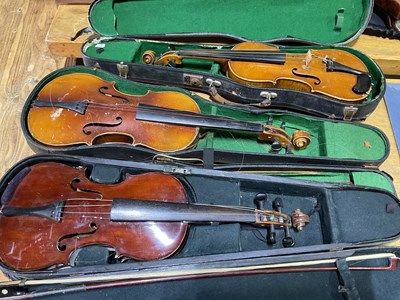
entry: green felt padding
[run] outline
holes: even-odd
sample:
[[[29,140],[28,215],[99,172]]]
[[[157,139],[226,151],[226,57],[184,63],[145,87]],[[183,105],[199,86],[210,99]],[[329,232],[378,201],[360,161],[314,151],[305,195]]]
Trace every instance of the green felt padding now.
[[[342,43],[355,36],[368,20],[372,2],[368,0],[351,1],[353,0],[325,1],[312,0],[308,1],[275,1],[255,0],[251,1],[231,0],[227,2],[215,0],[208,1],[196,0],[177,0],[172,2],[159,0],[123,1],[101,0],[92,6],[90,17],[91,24],[94,30],[103,35],[157,34],[174,33],[220,33],[234,35],[252,40],[262,40],[289,36],[324,43]]]
[[[385,156],[388,150],[385,140],[380,132],[362,124],[357,124],[341,122],[327,121],[302,115],[280,113],[249,114],[240,110],[225,106],[215,105],[218,109],[216,114],[219,115],[257,122],[266,122],[270,114],[274,121],[273,126],[280,126],[284,121],[286,126],[286,131],[291,135],[296,130],[304,130],[310,133],[311,137],[311,142],[307,149],[295,151],[296,155],[307,156],[339,158],[358,159],[370,161],[378,160]],[[244,138],[239,135],[228,132],[218,132],[214,135],[213,147],[219,149],[229,149],[237,151],[248,152],[268,153],[270,150],[270,144],[266,143],[258,143],[251,139]],[[210,108],[214,106],[207,102],[198,102],[203,113],[210,114]],[[199,142],[198,147],[205,147],[205,140]],[[280,153],[284,153],[283,149]]]
[[[155,51],[157,59],[164,53],[168,51],[171,46],[174,50],[191,49],[195,49],[200,47],[198,45],[188,44],[175,44],[159,42],[147,42],[131,40],[132,41],[108,40],[103,40],[98,43],[88,44],[83,50],[85,55],[92,58],[104,60],[113,60],[117,62],[125,62],[142,63],[142,56],[145,51],[150,50]],[[366,55],[352,48],[346,47],[319,46],[307,47],[303,46],[291,47],[280,46],[279,49],[284,52],[293,53],[306,53],[310,48],[319,50],[328,49],[334,49],[346,51],[358,57],[367,67],[371,75],[373,87],[370,93],[362,103],[367,103],[375,99],[379,99],[384,91],[384,81],[382,73],[376,64]],[[206,60],[185,59],[179,68],[186,70],[216,74],[226,76],[222,72],[218,63],[214,63]],[[104,50],[98,52],[99,46]],[[337,76],[337,74],[332,74],[332,77]],[[223,49],[230,49],[227,46]],[[157,67],[167,67],[165,66],[154,66]]]
[[[132,43],[128,41],[115,41],[111,43],[110,42],[106,43],[100,43],[88,48],[86,53],[88,53],[92,56],[96,57],[97,56],[102,57],[102,59],[116,59],[119,61],[129,61],[133,60],[138,53],[141,47],[140,43]]]
[[[384,158],[389,148],[381,132],[374,127],[360,124],[340,122],[316,118],[304,115],[281,112],[249,113],[240,109],[213,103],[198,97],[193,97],[202,113],[208,115],[210,114],[238,119],[246,121],[266,123],[268,119],[272,116],[274,126],[278,127],[285,122],[287,132],[292,135],[295,130],[305,130],[311,134],[311,144],[304,150],[293,150],[294,154],[299,156],[322,157],[334,160],[343,158],[364,161],[378,161]],[[201,135],[194,148],[200,149],[212,147],[218,150],[252,153],[269,154],[271,147],[269,143],[259,143],[255,135],[247,135],[226,131],[215,131],[210,134]],[[114,81],[118,90],[124,93],[139,95],[145,95],[150,87],[131,81],[124,80],[119,77],[103,71],[80,67],[74,67],[55,72],[44,81],[36,87],[36,93],[51,79],[64,74],[75,73],[86,73],[98,76],[107,81]],[[156,86],[150,86],[153,91],[179,91],[190,96],[191,94],[181,89]],[[284,148],[280,153],[284,155]],[[32,98],[36,97],[34,92]]]
[[[395,190],[391,181],[390,181],[385,177],[378,173],[372,172],[354,172],[352,173],[353,179],[355,184],[360,185],[375,187],[378,187],[384,189],[393,193],[395,193]]]

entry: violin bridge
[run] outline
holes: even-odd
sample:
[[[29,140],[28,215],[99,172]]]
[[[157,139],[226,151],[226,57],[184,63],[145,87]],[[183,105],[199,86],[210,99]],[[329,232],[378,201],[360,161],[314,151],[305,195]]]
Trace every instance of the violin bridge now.
[[[304,64],[302,67],[304,70],[310,70],[311,67],[310,66],[312,59],[312,55],[311,50],[308,50],[306,56],[305,54]]]

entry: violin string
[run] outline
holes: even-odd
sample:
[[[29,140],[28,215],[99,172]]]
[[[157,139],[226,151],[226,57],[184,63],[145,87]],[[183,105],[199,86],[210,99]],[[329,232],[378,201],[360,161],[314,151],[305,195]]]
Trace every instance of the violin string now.
[[[173,109],[161,107],[150,108],[146,107],[142,107],[130,106],[122,104],[118,105],[113,105],[102,103],[90,102],[89,104],[93,107],[100,109],[125,111],[132,112],[140,111],[145,112],[153,112],[156,110],[158,115],[174,116],[178,117],[183,116],[190,117],[194,119],[199,119],[203,120],[205,118],[215,121],[230,121],[243,124],[244,125],[248,124],[259,125],[264,125],[260,122],[247,121],[238,119],[231,119],[231,118],[212,115],[206,115],[198,113],[194,113],[189,111],[185,115],[185,111],[181,111]],[[280,134],[282,134],[276,129],[267,126],[266,130]],[[163,111],[162,109],[168,109]],[[192,127],[197,127],[196,125]]]
[[[280,51],[266,50],[205,50],[200,49],[196,50],[190,50],[176,51],[179,57],[179,53],[184,53],[183,57],[184,56],[191,56],[189,55],[195,56],[197,52],[203,55],[208,55],[211,59],[217,53],[222,56],[216,58],[224,58],[224,56],[233,56],[237,55],[242,57],[239,58],[243,58],[243,62],[247,62],[245,60],[246,56],[250,55],[259,56],[273,56],[281,54],[285,54],[286,58],[290,58],[299,60],[303,60],[307,58],[308,53],[297,53]],[[311,52],[311,56],[322,61],[326,60],[326,56],[322,57]],[[264,63],[263,61],[259,63]],[[163,57],[161,56],[160,60]]]
[[[96,198],[89,198],[79,197],[75,197],[73,198],[69,198],[62,200],[65,201],[91,201],[102,202],[100,201],[105,202],[110,202],[114,201],[112,199]]]

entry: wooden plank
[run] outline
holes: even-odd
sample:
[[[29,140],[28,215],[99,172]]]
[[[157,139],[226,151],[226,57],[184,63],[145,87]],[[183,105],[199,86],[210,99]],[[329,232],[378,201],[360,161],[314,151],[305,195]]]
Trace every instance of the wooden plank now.
[[[1,29],[0,34],[0,59],[1,63],[0,80],[0,173],[1,177],[9,168],[22,159],[33,154],[26,142],[20,127],[20,113],[27,97],[36,84],[48,73],[63,66],[65,58],[53,58],[44,42],[45,36],[57,7],[54,0],[5,0],[0,2],[0,15],[5,17],[0,18]],[[6,280],[5,276],[0,272],[0,281]]]
[[[92,0],[56,0],[57,4],[90,4],[94,1]]]
[[[350,44],[350,46],[366,54],[374,60],[380,67],[385,75],[400,76],[400,40],[371,36],[365,35],[361,35],[357,40]]]
[[[92,35],[89,33],[84,33],[75,40],[70,40],[75,36],[77,32],[85,28],[89,27],[88,16],[88,5],[77,5],[59,5],[59,6],[46,36],[46,42],[52,55],[66,57],[82,57],[81,52],[81,45]]]

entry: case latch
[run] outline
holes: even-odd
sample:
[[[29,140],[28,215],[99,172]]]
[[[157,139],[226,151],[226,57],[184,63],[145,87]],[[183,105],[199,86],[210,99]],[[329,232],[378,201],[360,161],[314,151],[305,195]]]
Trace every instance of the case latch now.
[[[207,77],[206,82],[209,86],[208,88],[208,92],[212,100],[222,104],[230,103],[231,104],[235,104],[235,103],[222,97],[218,92],[217,87],[221,87],[222,83],[220,81],[211,79],[212,78],[208,78]]]
[[[117,66],[118,72],[120,77],[122,77],[126,79],[128,75],[129,68],[128,65],[124,64],[124,62],[120,62]]]
[[[271,105],[271,99],[273,99],[277,97],[277,93],[274,92],[262,91],[260,94],[261,97],[266,99],[259,103],[260,106],[265,107]]]
[[[344,107],[343,112],[343,120],[350,121],[351,121],[358,110],[359,109],[353,106],[347,106],[349,107]]]
[[[219,87],[223,84],[220,81],[211,79],[212,78],[208,78],[207,77],[206,82],[209,86],[209,90],[215,89],[216,91],[216,87]]]
[[[203,80],[203,76],[199,75],[189,74],[183,74],[183,81],[185,85],[187,85],[195,87],[201,87],[202,85]]]
[[[191,173],[190,169],[186,168],[178,167],[166,166],[164,169],[164,173],[174,174],[178,174],[187,175]]]

